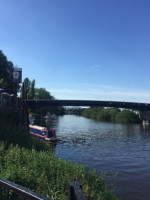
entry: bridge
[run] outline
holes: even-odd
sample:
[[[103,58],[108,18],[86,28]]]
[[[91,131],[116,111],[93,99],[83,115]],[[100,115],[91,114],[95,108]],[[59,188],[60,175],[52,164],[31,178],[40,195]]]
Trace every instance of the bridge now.
[[[40,106],[81,106],[98,107],[111,107],[118,108],[131,109],[139,111],[150,111],[150,104],[148,103],[140,103],[128,102],[110,101],[106,101],[88,100],[51,100],[43,99],[45,100],[40,100],[36,99],[38,100],[27,100],[27,103],[28,107]]]

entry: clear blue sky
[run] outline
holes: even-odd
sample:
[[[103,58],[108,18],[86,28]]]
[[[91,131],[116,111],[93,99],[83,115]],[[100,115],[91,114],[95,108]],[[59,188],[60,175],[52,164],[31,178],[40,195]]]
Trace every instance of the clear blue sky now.
[[[150,102],[150,0],[0,0],[0,48],[11,62],[23,69],[23,80],[26,76],[31,80],[36,79],[36,87],[43,87],[50,91],[52,95],[59,99],[81,99],[131,101],[142,102]]]

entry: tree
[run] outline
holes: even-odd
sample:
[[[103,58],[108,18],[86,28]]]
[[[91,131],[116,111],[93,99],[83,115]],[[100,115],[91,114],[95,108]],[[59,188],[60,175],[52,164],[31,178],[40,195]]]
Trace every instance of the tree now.
[[[27,99],[28,99],[29,89],[30,91],[31,80],[30,82],[29,78],[26,77],[23,82],[21,90],[21,97],[23,97],[23,92],[24,92],[24,98]],[[24,87],[24,88],[23,89],[23,87]],[[23,90],[24,90],[24,91],[23,91]]]
[[[17,93],[20,87],[19,84],[13,83],[12,80],[12,71],[14,67],[12,62],[7,60],[7,58],[2,51],[1,49],[0,51],[0,88],[2,88],[6,90],[7,92],[15,94]]]
[[[83,116],[89,118],[96,120],[108,122],[121,122],[134,123],[138,123],[140,122],[139,117],[135,112],[128,110],[121,110],[117,108],[99,108],[101,107],[93,108],[95,107],[86,109],[85,110],[83,113]]]
[[[29,78],[25,78],[24,81],[24,90],[27,96],[28,96],[29,90],[30,90],[31,80],[30,82]]]
[[[116,118],[117,122],[132,123],[139,123],[140,121],[139,117],[135,112],[128,110],[123,110],[117,114]]]
[[[51,96],[50,92],[46,91],[46,89],[44,88],[35,88],[35,99],[51,99],[51,100],[55,98],[52,96]]]
[[[34,79],[31,83],[28,96],[28,99],[34,99],[35,95],[35,81]]]
[[[25,97],[27,99],[47,99],[51,100],[56,99],[44,88],[35,88],[35,80],[31,81],[30,82],[29,78],[25,78],[23,82],[24,83],[24,87]],[[47,112],[54,113],[58,115],[60,114],[64,114],[64,108],[61,106],[48,106],[50,107],[45,106],[39,107],[41,106],[36,106],[34,107],[29,109],[29,112],[33,115],[38,118],[41,117],[45,116]],[[23,95],[23,84],[22,86],[21,93],[21,98]]]
[[[59,115],[65,114],[64,113],[64,108],[61,106],[45,106],[39,107],[41,106],[37,106],[32,108],[31,107],[30,112],[36,117],[34,118],[44,117],[47,113],[48,112],[52,113],[53,115],[53,113]],[[56,99],[44,88],[35,88],[35,92],[34,99],[47,99],[51,100]]]

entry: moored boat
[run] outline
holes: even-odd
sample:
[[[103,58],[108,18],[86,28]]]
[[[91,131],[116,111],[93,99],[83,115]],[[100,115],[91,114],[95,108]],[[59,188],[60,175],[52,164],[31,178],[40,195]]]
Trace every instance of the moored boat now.
[[[55,129],[48,129],[48,128],[35,125],[29,125],[29,133],[33,136],[37,137],[44,140],[51,141],[55,141],[56,139],[56,134]]]
[[[150,120],[143,120],[142,124],[143,122],[143,125],[148,125],[146,126],[150,125]]]
[[[48,113],[43,117],[46,121],[50,120],[54,120],[57,119],[57,115],[55,114],[50,114],[50,112],[46,112]]]

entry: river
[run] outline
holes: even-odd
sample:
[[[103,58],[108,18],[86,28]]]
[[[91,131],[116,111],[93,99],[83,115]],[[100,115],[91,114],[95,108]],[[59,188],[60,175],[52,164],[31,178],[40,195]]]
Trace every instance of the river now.
[[[55,150],[55,154],[59,157],[69,161],[81,163],[85,163],[88,169],[96,169],[98,174],[102,172],[106,173],[106,181],[109,189],[113,191],[120,200],[146,200],[150,199],[150,129],[141,125],[133,124],[123,124],[109,123],[99,122],[81,117],[73,115],[65,115],[59,117],[55,120],[46,123],[48,127],[54,127],[57,133],[57,137],[61,139],[57,144]]]

